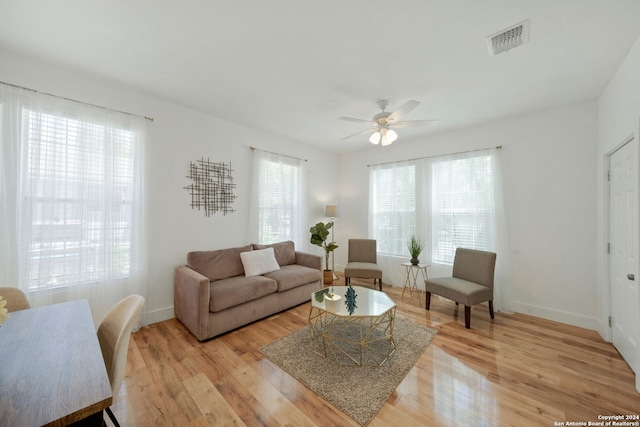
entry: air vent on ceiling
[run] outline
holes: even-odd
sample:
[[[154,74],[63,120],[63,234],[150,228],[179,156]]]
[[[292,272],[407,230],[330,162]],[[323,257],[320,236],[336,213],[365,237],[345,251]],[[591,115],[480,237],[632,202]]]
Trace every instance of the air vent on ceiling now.
[[[504,52],[528,42],[529,36],[529,21],[527,20],[491,35],[487,37],[487,43],[491,56]]]

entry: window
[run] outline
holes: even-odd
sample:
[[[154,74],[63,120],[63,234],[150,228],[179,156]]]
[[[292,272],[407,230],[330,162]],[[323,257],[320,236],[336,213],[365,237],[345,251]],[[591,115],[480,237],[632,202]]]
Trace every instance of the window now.
[[[0,195],[0,281],[20,288],[26,293],[33,307],[80,299],[88,300],[96,327],[113,305],[128,295],[135,294],[146,296],[147,278],[147,240],[145,214],[145,148],[149,121],[143,118],[6,84],[0,84]]]
[[[370,234],[377,242],[379,254],[407,257],[406,241],[414,234],[430,244],[422,255],[430,258],[433,263],[452,264],[457,246],[483,250],[495,250],[495,202],[494,191],[495,159],[488,150],[452,156],[447,156],[372,166],[370,172]]]
[[[371,186],[370,190],[372,231],[373,237],[377,242],[377,251],[384,254],[395,255],[402,255],[406,253],[406,240],[416,232],[416,168],[414,164],[396,164],[391,165],[372,166],[370,174]]]
[[[493,250],[495,234],[493,223],[495,209],[494,204],[492,158],[487,155],[462,158],[434,161],[432,167],[432,255],[433,263],[452,264],[457,246],[482,250]]]
[[[300,245],[300,229],[302,222],[299,217],[302,212],[301,205],[302,201],[301,168],[298,160],[284,156],[275,155],[264,152],[259,152],[255,154],[260,157],[258,161],[258,189],[257,193],[258,213],[258,242],[262,244],[269,244],[287,240],[291,240]]]
[[[79,120],[75,118],[35,111],[25,108],[22,112],[22,161],[24,173],[21,178],[23,234],[21,240],[25,254],[23,270],[29,289],[58,287],[126,278],[130,275],[134,184],[134,156],[136,135],[132,131]]]

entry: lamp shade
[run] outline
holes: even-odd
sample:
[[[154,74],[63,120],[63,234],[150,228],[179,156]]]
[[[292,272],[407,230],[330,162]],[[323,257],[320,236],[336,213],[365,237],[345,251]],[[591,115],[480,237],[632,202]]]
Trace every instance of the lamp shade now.
[[[330,217],[332,218],[337,217],[337,206],[334,204],[330,204],[332,205],[326,205],[325,208],[325,217]]]
[[[381,144],[384,146],[389,145],[394,142],[397,138],[398,137],[396,132],[391,129],[383,129],[384,132],[381,140]]]
[[[374,144],[378,144],[380,143],[384,146],[389,145],[395,141],[398,137],[397,133],[393,130],[386,127],[383,127],[376,131],[370,136],[369,141]]]

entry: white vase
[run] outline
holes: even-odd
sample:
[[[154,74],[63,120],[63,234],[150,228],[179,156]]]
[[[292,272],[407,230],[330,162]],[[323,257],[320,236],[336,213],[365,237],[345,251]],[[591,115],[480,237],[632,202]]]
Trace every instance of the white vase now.
[[[326,310],[332,312],[336,313],[335,312],[339,311],[340,307],[341,298],[343,298],[339,295],[333,295],[332,297],[326,296],[324,298]]]

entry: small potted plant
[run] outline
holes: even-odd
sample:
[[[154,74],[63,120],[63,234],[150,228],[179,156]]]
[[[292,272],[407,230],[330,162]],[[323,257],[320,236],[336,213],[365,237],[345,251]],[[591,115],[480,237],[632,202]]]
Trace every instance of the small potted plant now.
[[[324,284],[333,284],[333,272],[329,268],[329,254],[339,246],[332,242],[326,242],[329,235],[329,231],[333,225],[331,222],[324,224],[322,221],[310,228],[311,237],[309,242],[326,250],[325,251],[325,262],[326,267],[324,271]]]
[[[410,261],[412,265],[418,265],[420,261],[418,259],[420,255],[424,248],[424,244],[421,239],[420,239],[414,235],[412,235],[407,242],[407,246],[411,259]]]

